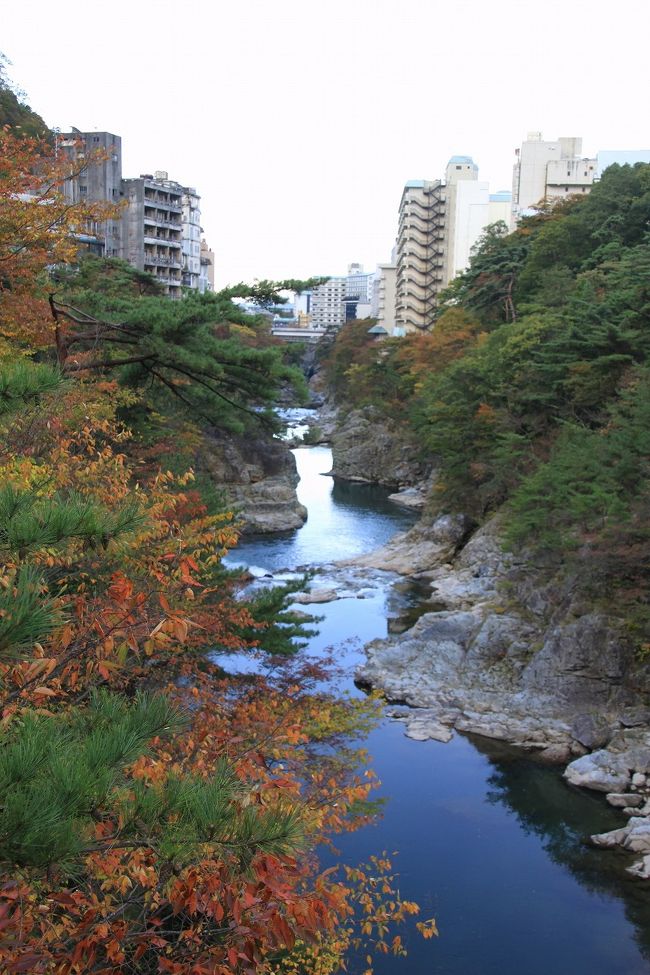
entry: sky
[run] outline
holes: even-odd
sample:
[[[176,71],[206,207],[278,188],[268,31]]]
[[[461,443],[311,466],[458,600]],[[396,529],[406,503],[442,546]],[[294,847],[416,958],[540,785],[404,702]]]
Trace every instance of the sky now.
[[[170,178],[200,191],[204,235],[215,252],[216,286],[259,278],[281,279],[343,274],[349,262],[360,262],[369,270],[389,259],[397,228],[397,209],[405,180],[441,178],[450,155],[471,155],[491,190],[510,189],[515,150],[530,131],[541,131],[547,140],[567,135],[582,136],[585,156],[602,149],[637,149],[650,147],[650,114],[647,109],[650,6],[646,0],[544,0],[389,0],[109,0],[105,3],[76,0],[21,0],[11,5],[5,0],[0,21],[0,50],[11,60],[10,75],[50,126],[112,132],[122,137],[124,177],[166,169]]]

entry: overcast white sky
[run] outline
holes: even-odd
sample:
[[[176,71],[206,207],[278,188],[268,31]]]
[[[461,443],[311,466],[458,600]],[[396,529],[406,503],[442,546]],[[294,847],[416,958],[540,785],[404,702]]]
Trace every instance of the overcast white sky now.
[[[440,178],[451,154],[471,154],[492,191],[510,187],[514,150],[530,130],[541,130],[545,138],[581,134],[586,156],[604,148],[647,148],[650,144],[648,101],[650,5],[646,0],[545,0],[318,0],[94,0],[24,0],[2,6],[0,48],[12,62],[11,76],[51,127],[107,130],[122,136],[124,176],[165,169],[171,178],[196,187],[201,194],[203,231],[216,254],[216,284],[266,277],[275,278],[344,273],[348,262],[361,261],[369,269],[390,256],[402,186],[408,178]]]

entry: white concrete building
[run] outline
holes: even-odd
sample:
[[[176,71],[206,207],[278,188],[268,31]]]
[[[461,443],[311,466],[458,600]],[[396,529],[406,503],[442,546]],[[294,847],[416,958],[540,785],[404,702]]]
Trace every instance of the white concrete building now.
[[[511,224],[512,204],[512,192],[503,190],[490,195],[488,206],[488,223],[492,224],[503,221],[509,228]]]
[[[395,264],[389,263],[378,265],[376,280],[370,316],[377,319],[377,324],[382,326],[389,335],[403,335],[405,332],[396,332],[395,316],[396,294],[397,268]]]
[[[395,316],[393,334],[400,334],[417,329],[427,330],[434,324],[437,311],[437,295],[461,271],[467,267],[473,247],[485,226],[489,223],[489,188],[487,183],[478,180],[478,168],[470,156],[453,156],[446,167],[445,181],[414,180],[407,183],[402,194],[397,242]]]
[[[183,286],[200,291],[201,273],[201,223],[200,198],[196,191],[193,187],[184,187],[182,201],[182,247],[183,261],[182,280]]]
[[[472,248],[479,237],[483,229],[489,222],[489,183],[478,181],[478,168],[471,158],[466,156],[453,156],[449,162],[445,174],[447,205],[445,248],[445,285],[468,266]]]
[[[367,303],[372,301],[373,274],[364,272],[363,265],[354,263],[348,265],[348,271],[346,281],[346,297],[351,298],[356,298],[363,303]]]
[[[200,242],[200,263],[199,292],[204,293],[207,291],[214,291],[214,253],[210,248],[204,238]]]
[[[597,173],[597,159],[582,157],[582,139],[578,137],[562,137],[555,141],[543,141],[541,132],[529,132],[520,149],[516,150],[517,160],[513,168],[512,211],[511,226],[515,226],[518,220],[544,199],[560,199],[571,195],[589,192]]]
[[[310,304],[311,328],[321,330],[338,330],[344,322],[344,308],[343,301],[346,295],[346,277],[332,277],[326,282],[314,288],[311,293]]]

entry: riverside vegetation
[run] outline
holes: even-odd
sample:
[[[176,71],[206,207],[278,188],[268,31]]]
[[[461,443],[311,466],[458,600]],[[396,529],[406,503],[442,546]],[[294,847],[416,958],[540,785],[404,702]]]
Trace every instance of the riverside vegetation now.
[[[623,615],[641,658],[648,650],[649,503],[650,317],[650,166],[611,166],[587,197],[569,199],[524,218],[513,234],[501,223],[488,228],[478,244],[470,266],[441,296],[440,313],[432,332],[376,343],[367,333],[366,322],[345,327],[324,357],[326,382],[346,408],[372,407],[379,420],[400,418],[402,436],[420,444],[420,457],[436,464],[437,474],[431,509],[464,513],[479,524],[500,510],[506,547],[521,550],[550,568],[562,564],[593,600],[604,599]]]
[[[2,80],[0,159],[0,965],[6,973],[183,973],[208,974],[338,971],[348,948],[363,941],[373,950],[403,954],[401,940],[388,929],[418,908],[395,891],[387,858],[379,855],[366,867],[320,870],[315,849],[371,818],[373,779],[354,740],[376,720],[376,702],[339,699],[324,690],[323,669],[302,664],[294,654],[311,621],[287,609],[292,586],[242,599],[241,580],[223,567],[222,557],[238,540],[239,521],[207,475],[193,472],[193,460],[211,441],[236,431],[251,437],[274,426],[270,407],[282,386],[303,384],[258,317],[243,314],[232,299],[243,294],[263,303],[294,282],[264,283],[170,302],[158,295],[155,281],[120,262],[78,257],[75,234],[108,212],[95,204],[69,204],[62,191],[69,172],[35,117]],[[214,648],[267,653],[283,661],[266,677],[231,679],[210,659]],[[436,932],[434,922],[420,923],[426,937]]]

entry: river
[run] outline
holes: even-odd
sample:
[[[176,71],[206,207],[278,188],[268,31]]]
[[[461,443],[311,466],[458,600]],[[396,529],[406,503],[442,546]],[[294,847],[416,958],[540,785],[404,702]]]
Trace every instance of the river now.
[[[387,802],[377,823],[338,839],[339,856],[350,864],[365,861],[371,853],[399,851],[394,860],[402,896],[420,903],[423,918],[436,917],[441,937],[425,942],[410,925],[400,930],[408,943],[408,959],[378,958],[377,975],[612,975],[647,975],[650,971],[650,889],[624,875],[625,860],[611,851],[599,851],[584,845],[585,836],[618,827],[624,819],[598,796],[568,787],[557,771],[534,764],[520,752],[489,740],[456,735],[450,743],[418,742],[405,738],[403,724],[387,718],[366,741]],[[301,479],[297,494],[310,513],[305,527],[286,535],[245,538],[227,560],[232,565],[249,565],[258,576],[308,566],[321,567],[324,587],[346,587],[346,576],[328,563],[377,548],[413,519],[387,500],[386,491],[363,485],[337,484],[322,474],[332,467],[328,448],[314,447],[294,451]],[[331,647],[350,675],[343,683],[356,694],[351,675],[367,641],[387,634],[388,619],[403,612],[408,595],[393,575],[372,572],[360,592],[313,608],[323,618],[307,652],[318,654]],[[350,975],[357,975],[365,966],[353,957],[349,964]]]

